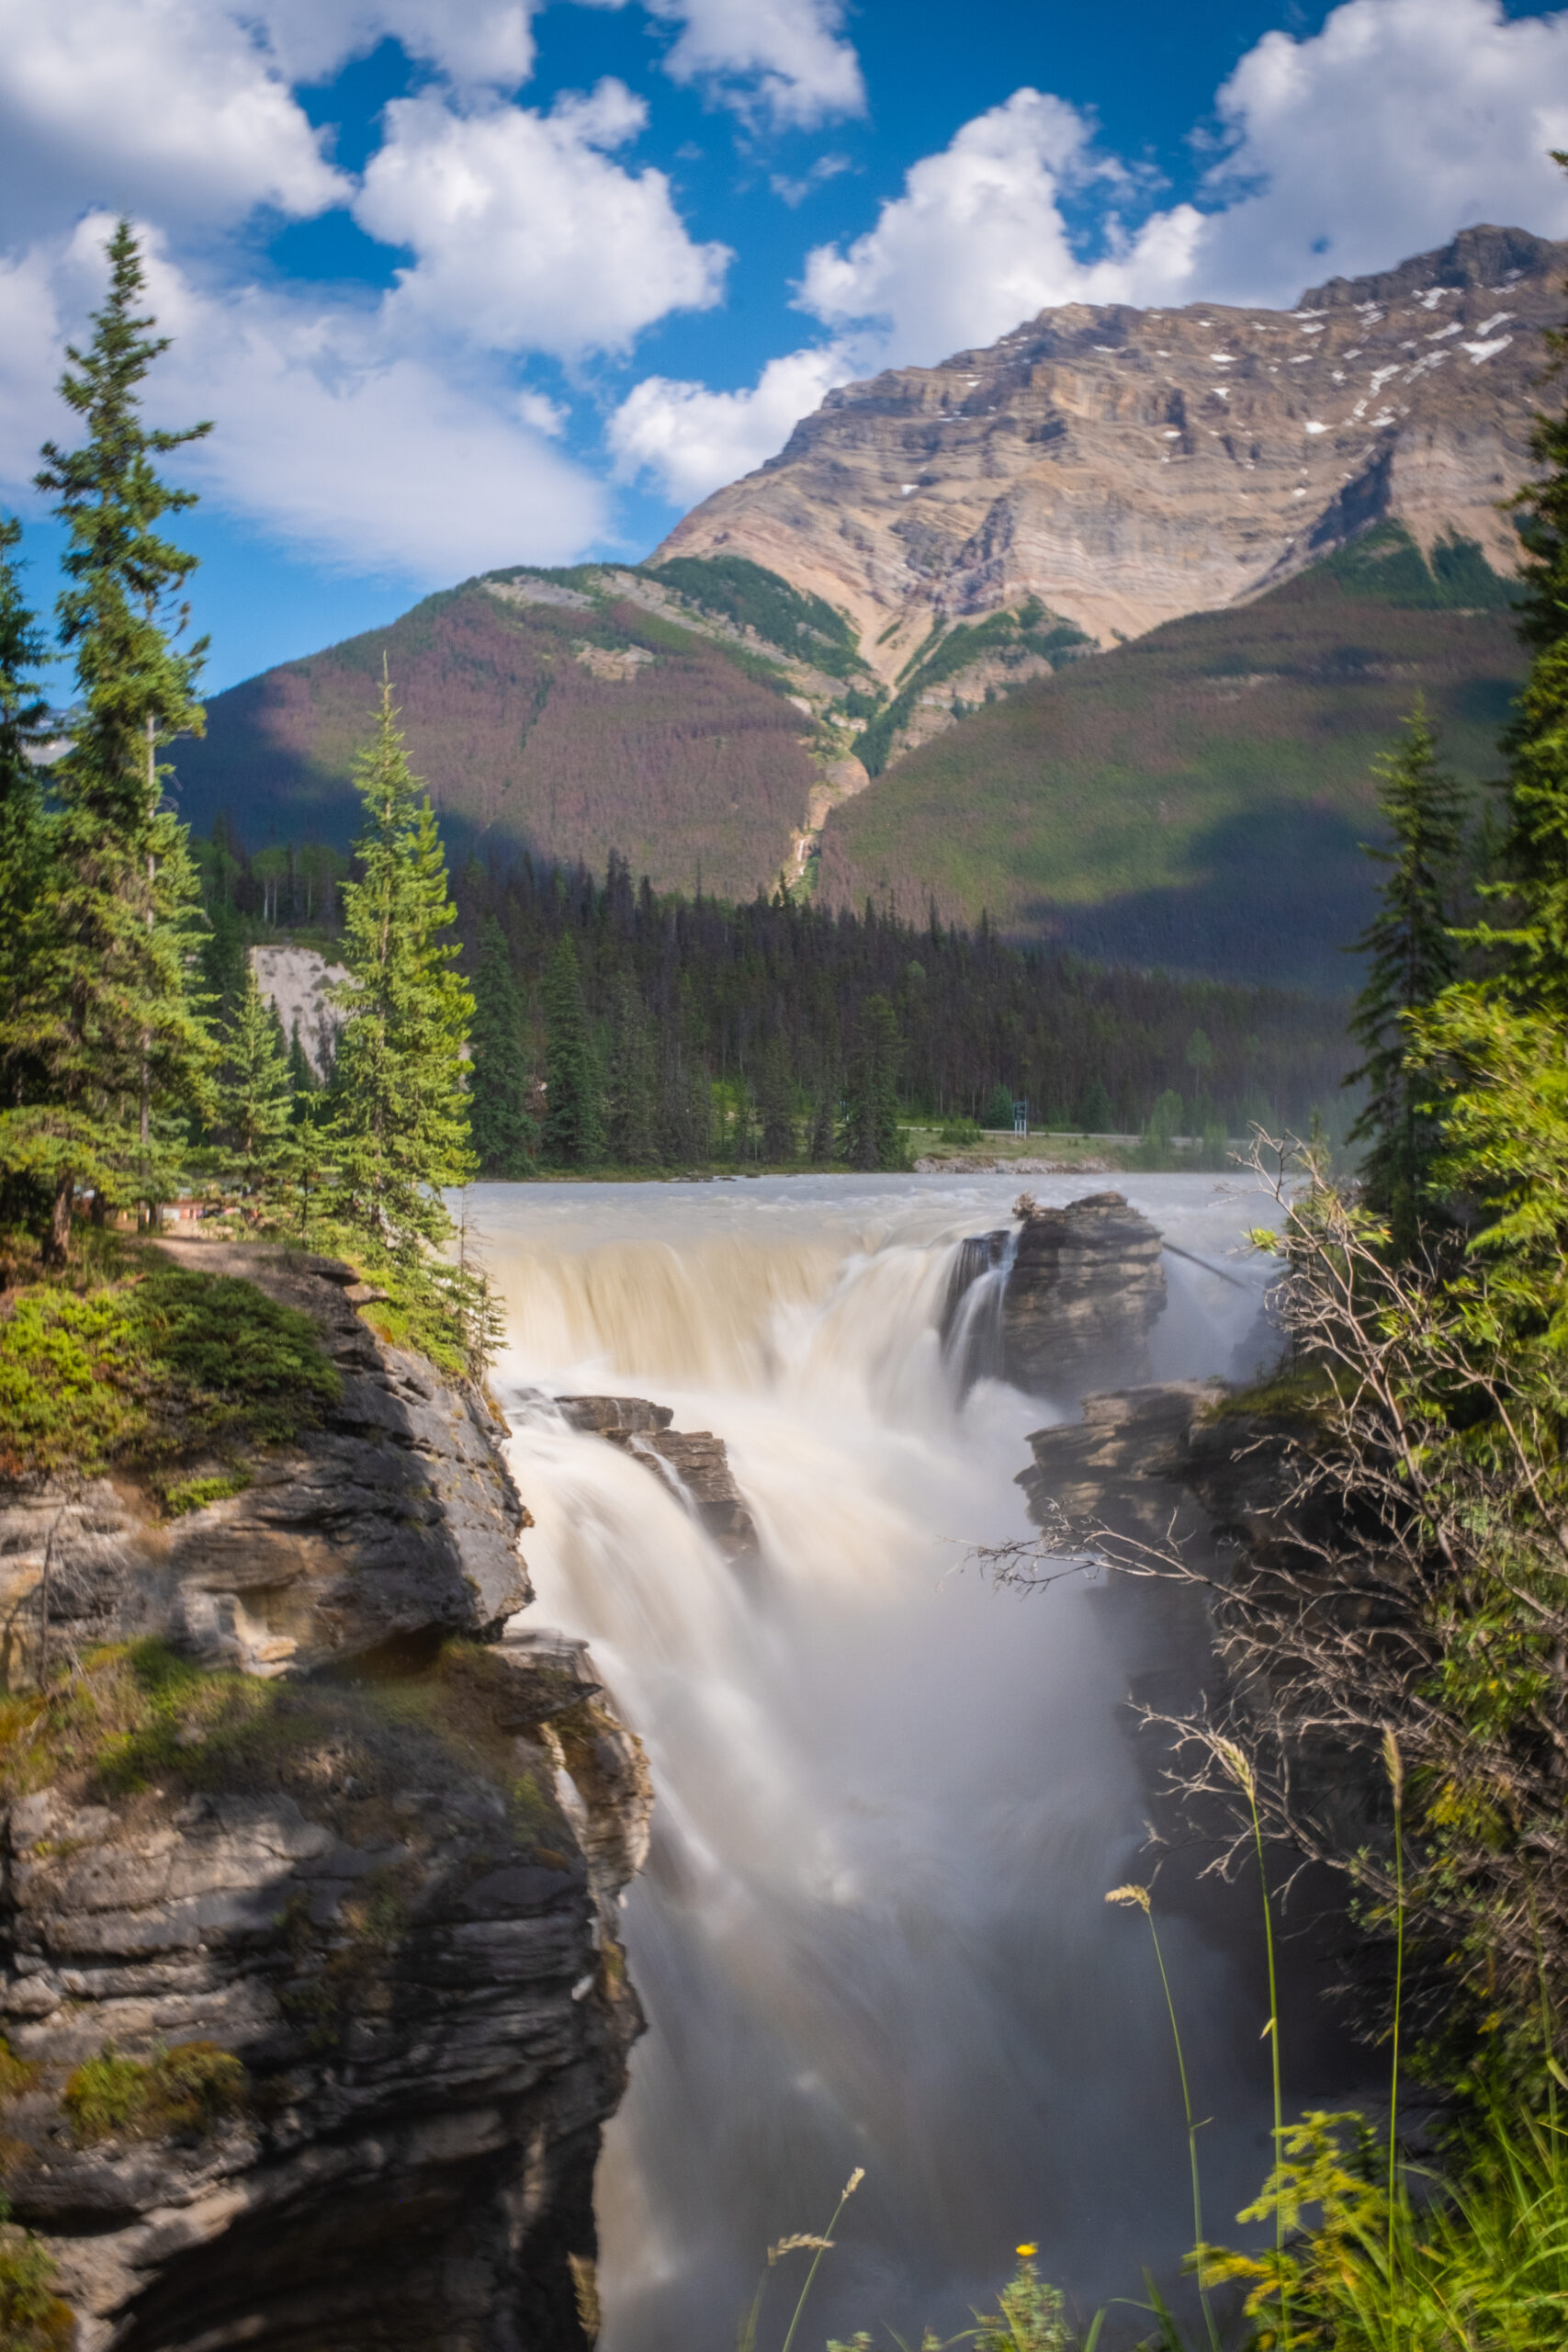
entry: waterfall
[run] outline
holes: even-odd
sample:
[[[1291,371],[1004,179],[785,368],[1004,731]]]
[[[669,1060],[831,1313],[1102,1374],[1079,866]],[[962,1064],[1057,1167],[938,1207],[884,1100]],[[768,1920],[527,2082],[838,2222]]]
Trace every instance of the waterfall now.
[[[513,1422],[514,1474],[537,1524],[525,1541],[539,1599],[528,1620],[587,1638],[621,1714],[645,1741],[658,1793],[652,1854],[625,1911],[628,1960],[650,2019],[599,2174],[605,2352],[728,2352],[772,2241],[822,2225],[853,2165],[868,2175],[823,2268],[807,2333],[958,2328],[1007,2274],[1017,2242],[1038,2242],[1043,2269],[1083,2300],[1137,2290],[1143,2263],[1171,2271],[1190,2235],[1185,2138],[1148,1944],[1102,1898],[1137,1868],[1145,1806],[1126,1726],[1116,1633],[1092,1590],[1068,1583],[1031,1600],[997,1593],[967,1562],[968,1547],[1027,1532],[1014,1477],[1047,1410],[997,1380],[995,1342],[1007,1261],[1002,1185],[802,1179],[736,1186],[478,1187],[469,1206],[507,1309],[507,1347],[494,1383]],[[1266,2157],[1254,2017],[1233,1961],[1196,1923],[1169,1919],[1165,1940],[1205,2114],[1205,2161],[1222,2222],[1260,2178]],[[720,1434],[762,1541],[761,1570],[739,1577],[668,1483],[636,1455],[567,1425],[549,1396],[583,1390],[644,1396],[674,1408],[676,1429]],[[1227,1369],[1257,1305],[1198,1272],[1181,1292],[1183,1370]],[[1160,1221],[1212,1252],[1228,1248],[1257,1205],[1195,1180],[1164,1180]]]

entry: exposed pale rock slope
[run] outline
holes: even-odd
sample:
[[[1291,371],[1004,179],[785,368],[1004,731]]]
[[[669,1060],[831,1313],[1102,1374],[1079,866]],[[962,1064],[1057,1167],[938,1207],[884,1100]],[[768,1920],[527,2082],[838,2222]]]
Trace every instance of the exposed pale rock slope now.
[[[615,1896],[645,1848],[649,1785],[638,1749],[608,1712],[581,1645],[545,1634],[438,1646],[445,1633],[489,1634],[529,1596],[516,1540],[525,1520],[484,1399],[378,1342],[355,1316],[349,1271],[321,1261],[224,1250],[274,1295],[311,1313],[344,1385],[321,1430],[256,1464],[253,1488],[162,1528],[131,1487],[35,1490],[0,1508],[10,1640],[0,1878],[0,2176],[16,2217],[41,2237],[81,2352],[577,2352],[594,2323],[592,2166],[639,2019],[615,1938]],[[41,1715],[25,1695],[46,1616],[57,1668],[68,1645],[77,1667]],[[158,1634],[163,1647],[96,1650],[91,1642]]]
[[[1543,327],[1560,316],[1567,249],[1514,229],[1472,228],[1446,247],[1375,277],[1308,290],[1293,312],[1198,304],[1167,311],[1068,305],[1044,311],[987,349],[959,354],[937,368],[896,369],[832,392],[769,464],[711,497],[676,527],[659,555],[742,554],[849,613],[869,660],[894,679],[938,622],[1038,600],[1104,645],[1183,614],[1226,605],[1303,567],[1379,517],[1401,518],[1426,549],[1447,533],[1478,541],[1497,568],[1512,566],[1512,533],[1495,503],[1522,481]]]

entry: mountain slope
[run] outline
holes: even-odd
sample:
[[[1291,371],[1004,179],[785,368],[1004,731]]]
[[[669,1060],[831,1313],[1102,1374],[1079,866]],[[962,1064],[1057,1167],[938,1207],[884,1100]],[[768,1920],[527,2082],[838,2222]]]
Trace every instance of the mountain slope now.
[[[1037,603],[1105,646],[1187,613],[1227,607],[1302,570],[1382,519],[1402,520],[1425,550],[1448,535],[1476,541],[1499,571],[1511,567],[1513,539],[1495,503],[1523,479],[1543,327],[1559,318],[1568,248],[1513,229],[1475,228],[1385,274],[1312,289],[1292,313],[1200,304],[1166,311],[1069,305],[1047,311],[988,349],[960,354],[937,368],[896,369],[830,393],[773,461],[706,500],[669,536],[659,557],[746,556],[848,614],[861,631],[866,657],[890,684],[936,624]]]
[[[391,626],[276,669],[212,699],[206,737],[175,747],[176,794],[182,816],[202,831],[222,809],[250,842],[310,836],[346,844],[359,821],[350,775],[353,746],[366,735],[386,658],[416,773],[427,779],[450,845],[461,851],[492,842],[601,869],[615,850],[661,888],[704,888],[740,899],[773,884],[793,857],[809,811],[865,783],[865,772],[846,757],[851,739],[821,718],[860,670],[850,632],[776,580],[759,592],[747,575],[699,564],[686,580],[718,609],[708,611],[655,581],[616,571],[499,573],[426,600]],[[788,647],[766,643],[745,619],[748,587]]]
[[[1377,831],[1371,768],[1419,691],[1438,724],[1449,764],[1475,782],[1496,772],[1496,736],[1525,666],[1509,616],[1509,593],[1468,542],[1441,542],[1430,567],[1399,525],[1384,525],[1349,548],[1239,609],[1189,616],[986,707],[896,763],[853,805],[832,812],[822,837],[818,888],[834,902],[857,904],[872,895],[918,913],[932,897],[945,916],[974,922],[984,908],[1008,935],[1053,939],[1096,958],[1339,991],[1351,977],[1343,951],[1370,916],[1376,877],[1359,845]]]

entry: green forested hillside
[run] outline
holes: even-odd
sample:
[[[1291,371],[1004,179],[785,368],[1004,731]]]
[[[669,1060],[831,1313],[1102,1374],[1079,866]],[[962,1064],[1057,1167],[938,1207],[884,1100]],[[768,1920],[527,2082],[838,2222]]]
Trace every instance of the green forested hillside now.
[[[815,779],[813,719],[785,697],[795,680],[754,646],[702,634],[600,587],[601,575],[557,574],[545,583],[561,602],[515,602],[478,582],[428,598],[391,626],[276,669],[211,699],[205,739],[182,741],[175,754],[180,814],[200,832],[221,815],[247,843],[315,838],[346,847],[358,818],[349,763],[374,707],[385,656],[416,773],[427,780],[450,847],[460,850],[484,843],[602,867],[618,851],[663,888],[701,887],[742,899],[777,876]]]
[[[1359,846],[1375,829],[1371,767],[1419,691],[1425,694],[1450,763],[1477,783],[1496,772],[1496,736],[1524,668],[1503,583],[1462,544],[1438,549],[1429,567],[1399,526],[1389,526],[1247,606],[1185,618],[992,703],[895,764],[864,794],[831,813],[823,836],[819,887],[834,903],[889,899],[913,914],[932,897],[947,916],[973,922],[985,909],[1008,936],[1056,942],[1099,958],[1288,985],[1342,989],[1348,977],[1339,950],[1365,926],[1376,876]]]

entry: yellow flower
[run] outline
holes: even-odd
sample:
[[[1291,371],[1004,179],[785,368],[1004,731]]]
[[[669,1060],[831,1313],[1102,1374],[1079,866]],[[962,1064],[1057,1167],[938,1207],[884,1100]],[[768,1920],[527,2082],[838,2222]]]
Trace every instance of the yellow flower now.
[[[1037,2245],[1032,2243],[1019,2245],[1015,2250],[1019,2256],[1025,2258],[1032,2257],[1038,2252]]]

